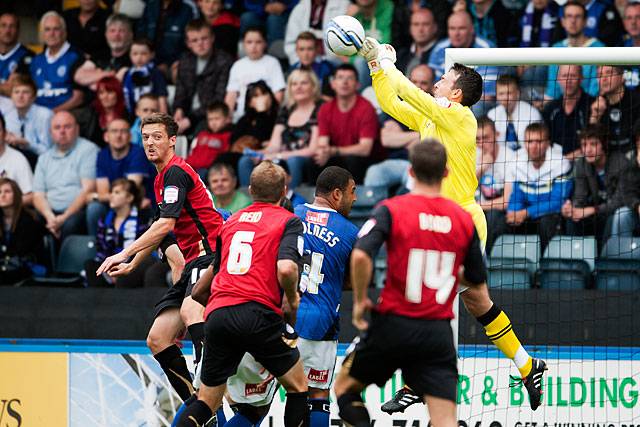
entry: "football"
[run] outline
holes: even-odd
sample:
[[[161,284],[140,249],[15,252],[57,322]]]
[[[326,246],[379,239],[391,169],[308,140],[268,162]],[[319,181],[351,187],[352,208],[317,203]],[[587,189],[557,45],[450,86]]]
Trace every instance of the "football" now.
[[[341,15],[332,19],[325,31],[325,44],[334,54],[344,56],[351,56],[356,54],[361,47],[365,39],[365,32],[363,27],[359,21],[351,16],[345,15]]]

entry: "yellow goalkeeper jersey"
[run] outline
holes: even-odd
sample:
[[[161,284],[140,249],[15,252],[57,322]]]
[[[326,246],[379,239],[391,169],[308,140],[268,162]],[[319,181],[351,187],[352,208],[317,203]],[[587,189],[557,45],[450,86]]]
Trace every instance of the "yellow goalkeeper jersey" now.
[[[437,99],[418,88],[398,70],[392,67],[384,71],[372,72],[373,87],[382,110],[414,131],[419,132],[421,138],[435,138],[446,147],[448,174],[442,185],[442,195],[455,201],[471,214],[482,242],[486,242],[486,221],[482,209],[475,201],[475,193],[478,183],[475,171],[476,145],[477,122],[470,108],[443,98]]]
[[[475,193],[478,183],[475,172],[476,142],[477,122],[470,108],[443,98],[437,99],[418,88],[397,69],[393,68],[383,71],[379,71],[372,74],[373,87],[382,110],[411,129],[420,133],[421,138],[435,138],[446,147],[449,173],[443,182],[442,194],[462,205],[475,202]]]

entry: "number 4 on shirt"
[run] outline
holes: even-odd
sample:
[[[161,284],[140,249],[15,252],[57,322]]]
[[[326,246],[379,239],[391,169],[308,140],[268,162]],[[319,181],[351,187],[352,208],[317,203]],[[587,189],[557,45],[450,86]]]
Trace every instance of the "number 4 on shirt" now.
[[[423,285],[436,291],[435,299],[438,304],[445,304],[448,299],[454,287],[456,278],[454,274],[455,257],[455,253],[449,252],[442,252],[434,250],[411,249],[409,253],[405,297],[409,302],[416,303],[422,303],[422,289]]]

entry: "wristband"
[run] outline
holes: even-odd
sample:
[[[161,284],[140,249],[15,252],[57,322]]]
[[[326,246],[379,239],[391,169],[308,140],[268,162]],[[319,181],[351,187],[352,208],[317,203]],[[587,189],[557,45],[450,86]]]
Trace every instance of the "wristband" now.
[[[380,65],[379,63],[375,58],[367,63],[371,74],[375,73],[376,72],[381,70]]]

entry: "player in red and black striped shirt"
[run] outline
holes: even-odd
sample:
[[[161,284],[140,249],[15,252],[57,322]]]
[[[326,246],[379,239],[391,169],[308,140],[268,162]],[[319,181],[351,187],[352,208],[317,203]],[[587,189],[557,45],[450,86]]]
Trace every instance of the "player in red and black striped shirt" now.
[[[372,315],[372,325],[368,333],[345,360],[335,386],[341,418],[354,427],[370,427],[369,415],[361,398],[361,392],[371,383],[382,385],[392,376],[396,369],[401,369],[404,380],[427,404],[433,425],[448,427],[457,426],[456,409],[456,390],[458,378],[456,353],[450,321],[453,317],[452,307],[456,294],[459,268],[464,266],[464,278],[468,285],[485,283],[487,275],[479,239],[471,216],[454,202],[440,196],[441,182],[446,173],[446,154],[444,146],[436,141],[428,141],[413,146],[410,151],[411,175],[417,181],[411,193],[386,200],[375,211],[371,219],[362,227],[351,258],[351,281],[354,291],[353,324],[361,330],[367,329],[368,325],[363,319],[364,312],[373,307],[366,290],[371,279],[373,260],[379,248],[386,242],[388,253],[387,281]]]
[[[203,307],[191,298],[191,291],[199,276],[212,262],[218,235],[223,221],[221,216],[215,209],[212,197],[195,171],[174,153],[178,126],[169,115],[153,114],[142,121],[141,129],[144,148],[148,159],[156,166],[158,173],[154,183],[154,192],[159,205],[160,217],[148,230],[127,248],[121,252],[106,259],[96,274],[107,272],[119,275],[138,260],[149,255],[172,231],[185,260],[186,264],[181,277],[156,305],[156,318],[149,332],[147,343],[179,396],[185,401],[193,392],[191,378],[181,351],[174,342],[183,334],[186,324],[195,347],[195,362],[199,361],[204,336]],[[136,259],[130,265],[125,262],[134,255]]]

